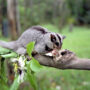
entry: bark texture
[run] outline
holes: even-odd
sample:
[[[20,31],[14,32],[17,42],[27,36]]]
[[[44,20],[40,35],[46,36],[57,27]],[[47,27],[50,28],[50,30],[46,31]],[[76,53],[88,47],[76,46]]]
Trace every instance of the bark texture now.
[[[60,56],[58,60],[55,58],[49,56],[45,56],[38,54],[34,56],[40,63],[41,64],[47,66],[56,68],[61,69],[73,69],[86,70],[90,70],[90,59],[85,59],[79,58],[72,52],[68,50],[64,50],[60,52]]]

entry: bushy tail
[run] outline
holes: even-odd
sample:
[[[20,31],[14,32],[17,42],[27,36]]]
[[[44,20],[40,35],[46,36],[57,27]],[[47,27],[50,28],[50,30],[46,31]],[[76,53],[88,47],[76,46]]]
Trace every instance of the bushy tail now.
[[[0,45],[1,47],[14,50],[16,44],[15,41],[9,42],[1,41],[0,39]]]

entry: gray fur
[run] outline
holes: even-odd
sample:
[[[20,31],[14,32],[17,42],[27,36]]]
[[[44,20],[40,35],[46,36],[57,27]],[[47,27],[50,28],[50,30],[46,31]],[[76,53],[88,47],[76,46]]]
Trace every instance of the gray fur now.
[[[34,50],[39,53],[47,53],[47,51],[45,49],[45,45],[49,46],[48,47],[53,49],[53,44],[50,39],[50,34],[54,34],[56,36],[58,43],[59,41],[59,40],[56,34],[57,33],[51,32],[50,33],[47,29],[40,26],[34,26],[28,29],[21,35],[19,39],[15,41],[9,42],[0,41],[0,46],[4,47],[5,48],[11,49],[19,54],[26,54],[26,47],[28,43],[34,41],[35,42],[35,46]],[[61,35],[60,36],[62,39]]]

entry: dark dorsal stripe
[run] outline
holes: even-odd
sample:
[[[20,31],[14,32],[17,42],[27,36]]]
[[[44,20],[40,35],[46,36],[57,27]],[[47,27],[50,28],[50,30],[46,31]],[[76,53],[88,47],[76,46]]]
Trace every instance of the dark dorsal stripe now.
[[[57,34],[56,34],[60,42],[61,44],[62,42],[61,41],[61,37]]]
[[[39,26],[33,26],[32,29],[35,29],[39,31],[43,34],[46,34],[47,32],[43,27]]]

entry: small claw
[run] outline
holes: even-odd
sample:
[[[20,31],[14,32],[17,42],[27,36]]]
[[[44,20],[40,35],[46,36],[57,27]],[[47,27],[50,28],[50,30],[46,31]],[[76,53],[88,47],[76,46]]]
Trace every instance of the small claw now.
[[[27,61],[29,61],[33,59],[29,57],[28,58],[27,56]]]
[[[38,54],[36,51],[33,51],[32,54],[32,56],[34,56]]]
[[[30,61],[32,58],[30,56],[26,55],[27,61]]]

